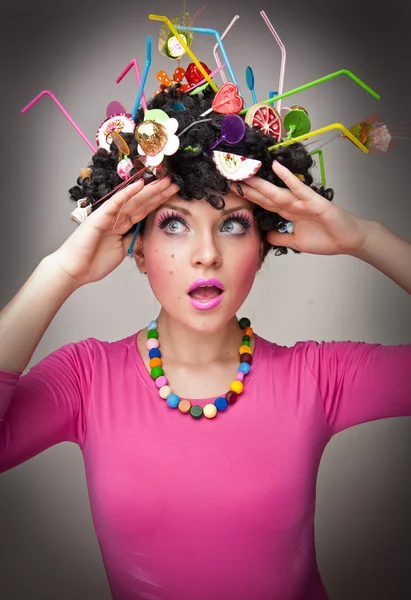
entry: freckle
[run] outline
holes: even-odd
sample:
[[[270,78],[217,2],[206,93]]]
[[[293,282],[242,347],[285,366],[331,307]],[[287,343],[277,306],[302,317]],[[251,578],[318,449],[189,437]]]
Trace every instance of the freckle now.
[[[171,258],[174,258],[175,255],[173,254],[172,253]]]
[[[174,274],[173,271],[169,271],[169,274],[172,275]]]

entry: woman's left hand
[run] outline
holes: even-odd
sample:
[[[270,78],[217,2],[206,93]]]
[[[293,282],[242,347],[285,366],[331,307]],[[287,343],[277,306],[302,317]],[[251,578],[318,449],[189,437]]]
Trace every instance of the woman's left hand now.
[[[282,188],[256,176],[240,183],[245,198],[257,204],[268,211],[277,213],[283,218],[292,222],[294,226],[294,232],[290,234],[273,231],[268,232],[267,239],[272,245],[287,247],[306,253],[326,255],[349,254],[357,251],[362,247],[366,240],[369,222],[348,212],[337,206],[313,190],[281,164],[274,160],[272,168],[275,173],[285,184],[288,188]],[[230,188],[235,194],[240,195],[234,184]]]

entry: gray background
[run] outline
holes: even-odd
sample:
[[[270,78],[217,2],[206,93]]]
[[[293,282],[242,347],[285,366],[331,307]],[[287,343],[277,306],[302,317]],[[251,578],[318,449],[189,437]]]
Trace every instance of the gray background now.
[[[1,273],[0,306],[7,304],[44,256],[57,249],[76,227],[68,218],[73,206],[66,194],[92,153],[49,98],[44,98],[23,116],[18,111],[43,89],[51,89],[92,141],[110,100],[119,99],[132,111],[137,87],[132,72],[118,85],[114,81],[131,59],[138,58],[142,69],[145,61],[145,35],[153,35],[153,63],[146,89],[149,94],[159,87],[154,74],[162,68],[171,74],[175,64],[156,52],[159,24],[148,20],[149,11],[173,17],[182,7],[182,2],[96,1],[59,3],[16,1],[1,3],[2,91],[1,95],[2,175],[0,255]],[[362,119],[379,113],[389,125],[410,119],[409,35],[410,3],[393,1],[379,9],[369,0],[330,2],[294,0],[290,2],[209,0],[197,26],[217,28],[221,34],[236,13],[241,17],[225,41],[228,54],[249,106],[252,101],[243,74],[248,63],[255,71],[257,100],[266,99],[278,80],[281,54],[258,11],[265,10],[287,48],[285,90],[347,67],[382,95],[377,102],[347,78],[338,78],[293,97],[293,102],[307,107],[314,129],[337,121],[349,126]],[[319,569],[332,600],[398,600],[410,597],[411,516],[411,418],[396,418],[364,424],[337,434],[328,445],[321,461],[317,487],[316,542]],[[81,452],[74,444],[60,444],[0,477],[0,574],[2,599],[108,599],[110,594],[90,514]],[[394,344],[411,342],[411,297],[395,283],[364,262],[345,256],[290,255],[283,257],[270,256],[242,310],[263,337],[290,346],[298,340],[356,340]],[[409,184],[411,141],[399,140],[387,154],[365,155],[346,140],[337,139],[324,148],[328,184],[335,189],[335,203],[354,214],[381,223],[411,241],[411,206]],[[92,336],[105,340],[117,340],[138,330],[157,314],[158,304],[132,262],[127,260],[103,281],[80,290],[65,303],[39,344],[29,367],[63,344]],[[196,36],[193,51],[211,67],[213,38]],[[204,2],[188,1],[192,15]]]

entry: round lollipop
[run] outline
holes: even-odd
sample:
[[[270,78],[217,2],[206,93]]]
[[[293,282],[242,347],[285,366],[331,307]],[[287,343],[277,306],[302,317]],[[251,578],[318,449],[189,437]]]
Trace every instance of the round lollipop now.
[[[307,112],[303,107],[299,106],[292,106],[283,119],[283,124],[287,132],[287,139],[300,136],[310,132],[311,126],[310,120]]]
[[[121,114],[126,114],[126,110],[123,104],[118,101],[113,101],[108,104],[108,105],[106,109],[106,114],[107,118],[109,118],[114,115]]]
[[[210,150],[212,150],[219,144],[224,141],[230,144],[235,144],[241,141],[244,137],[246,129],[245,123],[240,116],[235,114],[231,114],[226,116],[221,123],[221,137],[217,140],[211,145]]]
[[[127,155],[127,157],[130,153],[130,150],[128,145],[121,135],[116,131],[112,131],[111,136],[112,140],[117,147],[119,151],[119,159],[121,154],[123,155]]]

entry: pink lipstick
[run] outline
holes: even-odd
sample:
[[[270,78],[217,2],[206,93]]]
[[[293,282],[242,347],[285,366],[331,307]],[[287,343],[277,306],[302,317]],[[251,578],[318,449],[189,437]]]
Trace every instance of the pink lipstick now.
[[[199,310],[205,310],[214,308],[221,302],[224,292],[224,287],[221,282],[214,278],[203,279],[195,280],[188,290],[188,297],[193,307]]]

